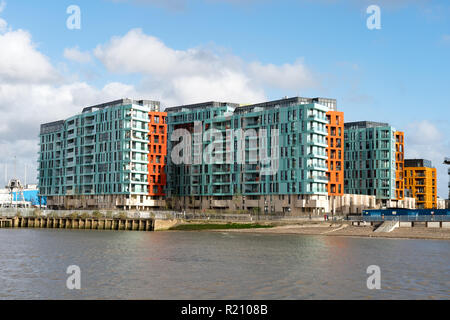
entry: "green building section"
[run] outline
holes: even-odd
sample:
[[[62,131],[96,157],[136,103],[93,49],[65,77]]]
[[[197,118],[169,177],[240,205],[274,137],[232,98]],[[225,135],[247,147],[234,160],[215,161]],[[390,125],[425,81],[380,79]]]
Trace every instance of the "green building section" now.
[[[131,194],[140,195],[147,194],[148,132],[148,112],[159,107],[159,102],[154,101],[123,99],[90,107],[84,108],[82,112],[65,120],[42,124],[40,131],[38,178],[40,195],[46,196],[87,195],[127,195]]]
[[[366,121],[350,122],[344,124],[344,139],[345,143],[344,148],[344,191],[348,194],[353,194],[374,195],[379,199],[395,199],[395,134],[396,129],[386,123],[382,123]]]
[[[168,196],[212,196],[216,199],[229,199],[235,195],[243,195],[250,199],[254,196],[266,195],[307,194],[327,195],[326,158],[326,149],[327,123],[326,112],[336,107],[336,100],[330,99],[297,97],[246,106],[223,102],[212,102],[169,108],[165,110],[168,114]],[[190,164],[175,164],[171,155],[179,140],[172,141],[175,129],[185,129],[192,135]],[[205,161],[205,151],[208,156],[217,156],[222,159],[222,163]],[[272,166],[275,174],[261,174],[261,170]],[[226,136],[234,132],[231,144],[226,142]],[[263,131],[265,130],[262,140],[254,136]],[[204,134],[211,129],[216,129],[213,135]],[[272,138],[278,134],[278,142]],[[213,150],[215,145],[220,150]]]

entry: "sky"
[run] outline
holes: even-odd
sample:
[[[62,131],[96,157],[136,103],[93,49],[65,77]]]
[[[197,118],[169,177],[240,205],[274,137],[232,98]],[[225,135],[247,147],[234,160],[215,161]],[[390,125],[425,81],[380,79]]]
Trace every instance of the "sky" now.
[[[255,103],[290,96],[337,98],[339,110],[345,112],[345,121],[369,120],[387,122],[405,133],[405,157],[431,159],[438,172],[438,195],[445,199],[448,195],[448,173],[442,159],[450,156],[450,2],[445,0],[277,0],[76,0],[66,1],[0,0],[0,151],[0,173],[8,169],[8,177],[16,176],[24,180],[26,167],[28,184],[36,182],[39,124],[65,118],[81,111],[82,107],[126,97],[140,99],[161,100],[163,107],[214,100],[242,103]],[[369,29],[367,24],[374,12],[366,12],[371,4],[380,8],[380,29]],[[80,9],[80,28],[73,28],[74,12],[67,9],[74,4]]]

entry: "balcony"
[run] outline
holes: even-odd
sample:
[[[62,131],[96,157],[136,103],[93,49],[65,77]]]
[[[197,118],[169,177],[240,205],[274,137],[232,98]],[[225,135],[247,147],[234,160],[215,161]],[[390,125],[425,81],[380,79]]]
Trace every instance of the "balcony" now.
[[[230,165],[213,165],[212,172],[214,174],[229,174],[230,172]]]
[[[308,120],[313,121],[321,122],[322,123],[327,124],[328,122],[327,118],[326,117],[326,116],[323,117],[315,114],[311,114],[308,116]]]
[[[257,200],[245,200],[244,203],[245,206],[248,207],[259,207],[259,201]]]
[[[328,158],[326,154],[326,152],[313,151],[309,153],[308,152],[308,157],[317,158],[327,159]]]
[[[329,181],[329,177],[325,176],[315,175],[311,175],[307,177],[309,178],[307,179],[312,180],[316,180],[320,182],[327,182]]]
[[[224,176],[227,178],[221,177],[223,178],[213,178],[212,180],[212,184],[228,184],[232,181],[231,180],[228,176]]]
[[[245,170],[246,172],[250,172],[253,171],[258,172],[260,171],[260,167],[258,165],[254,164],[248,164],[250,165],[245,165]]]
[[[314,164],[309,164],[308,166],[307,164],[307,169],[311,170],[315,170],[326,171],[328,170],[328,167],[326,165]]]
[[[213,186],[213,188],[212,193],[218,195],[225,195],[230,193],[230,189],[228,185],[226,186],[219,186],[221,187]]]
[[[247,128],[255,128],[260,126],[261,124],[259,117],[249,117],[244,120],[244,127]]]
[[[423,172],[416,172],[415,177],[424,177],[422,178],[426,177],[425,173]]]
[[[225,208],[229,206],[227,200],[212,200],[211,202],[211,206],[214,207]]]
[[[248,184],[245,184],[244,191],[245,194],[258,193],[259,193],[259,189],[258,185],[254,185],[250,184],[246,183]]]

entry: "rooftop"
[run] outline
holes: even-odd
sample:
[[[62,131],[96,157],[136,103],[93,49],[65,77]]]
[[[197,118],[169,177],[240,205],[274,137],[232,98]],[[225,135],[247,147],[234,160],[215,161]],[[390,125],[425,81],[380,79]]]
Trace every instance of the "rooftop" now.
[[[404,166],[407,167],[422,167],[435,168],[432,166],[432,162],[430,160],[422,159],[405,159],[404,162]]]
[[[137,100],[126,98],[122,99],[121,99],[108,102],[91,106],[83,108],[82,113],[89,112],[90,112],[94,109],[101,109],[118,105],[123,105],[134,104],[144,106],[148,106],[153,107],[158,109],[157,112],[159,109],[160,105],[160,101],[146,100]]]
[[[328,107],[336,111],[337,103],[336,99],[324,98],[319,97],[313,98],[297,97],[287,98],[254,104],[242,106],[236,103],[224,102],[219,102],[213,101],[201,103],[185,105],[178,106],[166,108],[165,111],[169,113],[172,112],[179,112],[183,109],[203,109],[226,106],[234,107],[237,113],[242,113],[247,112],[255,108],[271,108],[280,107],[293,104],[304,104],[317,103]]]
[[[347,129],[369,128],[382,127],[386,127],[390,125],[387,123],[376,122],[370,121],[357,121],[355,122],[348,122],[344,123],[344,128]]]
[[[313,98],[300,97],[296,96],[298,97],[286,98],[266,102],[249,105],[239,107],[236,111],[241,113],[249,111],[255,108],[264,108],[262,109],[271,108],[282,107],[288,105],[309,104],[313,103],[317,103],[328,107],[332,109],[332,110],[336,110],[337,106],[337,102],[336,99],[324,98],[319,97]]]

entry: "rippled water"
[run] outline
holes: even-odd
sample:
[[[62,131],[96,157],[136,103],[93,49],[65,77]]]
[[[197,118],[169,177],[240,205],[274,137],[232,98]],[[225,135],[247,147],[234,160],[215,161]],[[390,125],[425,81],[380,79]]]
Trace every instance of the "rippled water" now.
[[[0,299],[377,299],[384,298],[389,299],[450,298],[450,241],[379,239],[290,235],[269,235],[205,232],[145,232],[24,229],[0,229]],[[66,288],[66,270],[69,265],[78,265],[81,269],[81,290],[70,290]],[[366,270],[369,265],[378,265],[381,269],[381,290],[369,290],[366,285],[367,277]]]

